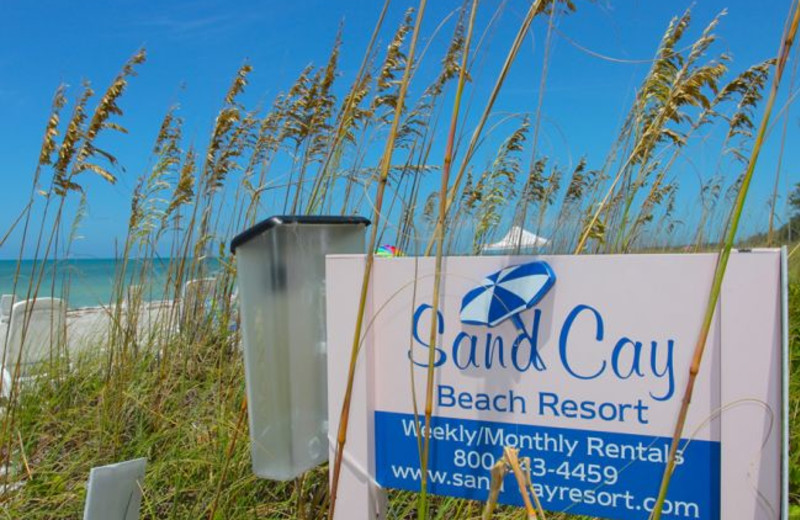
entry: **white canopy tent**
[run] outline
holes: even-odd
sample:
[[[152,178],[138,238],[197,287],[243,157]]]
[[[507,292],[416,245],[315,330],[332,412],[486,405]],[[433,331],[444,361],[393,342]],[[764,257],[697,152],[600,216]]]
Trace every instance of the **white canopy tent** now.
[[[483,246],[482,252],[513,252],[518,246],[520,251],[529,250],[533,248],[540,248],[545,246],[549,243],[548,239],[539,236],[520,227],[515,225],[509,231],[500,241]]]

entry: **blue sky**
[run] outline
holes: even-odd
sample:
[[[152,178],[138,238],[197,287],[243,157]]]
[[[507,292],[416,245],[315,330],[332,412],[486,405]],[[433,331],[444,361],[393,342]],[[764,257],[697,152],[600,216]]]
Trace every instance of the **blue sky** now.
[[[67,83],[73,96],[85,78],[99,91],[103,91],[127,58],[144,46],[149,57],[120,103],[125,115],[120,121],[130,133],[107,143],[120,160],[119,181],[114,187],[94,178],[85,182],[90,213],[81,230],[82,239],[75,247],[76,257],[112,257],[115,241],[123,238],[135,178],[146,170],[148,154],[163,115],[172,104],[179,103],[188,143],[204,146],[215,115],[234,72],[245,60],[254,67],[245,97],[249,106],[269,104],[277,93],[288,88],[307,63],[324,64],[341,21],[345,27],[338,89],[346,89],[356,72],[382,2],[361,0],[340,1],[300,0],[273,2],[200,0],[180,1],[119,0],[70,2],[43,0],[35,2],[4,1],[0,18],[0,144],[3,153],[0,162],[0,232],[4,233],[26,202],[52,95],[59,83]],[[600,0],[591,4],[577,0],[578,13],[559,19],[544,98],[541,151],[565,164],[586,154],[591,166],[600,166],[670,18],[691,5],[688,1]],[[737,72],[775,55],[790,0],[730,1],[699,0],[694,3],[692,37],[724,7],[729,11],[720,25],[718,49],[733,54],[732,71]],[[539,21],[519,57],[494,109],[499,115],[536,110],[546,25]],[[467,114],[466,128],[470,128],[498,70],[527,3],[511,0],[487,38],[474,72],[472,111]],[[775,176],[781,120],[761,157],[743,233],[766,225],[765,205]],[[800,151],[796,145],[800,127],[796,107],[791,107],[780,191],[800,180],[797,167]],[[715,164],[718,148],[696,149],[682,167],[687,178],[681,190],[697,195],[690,185]],[[451,18],[432,40],[419,76],[432,75],[453,28]],[[429,37],[461,2],[440,0],[430,2],[423,33]],[[395,1],[390,8],[381,41],[386,44],[405,10],[418,2]],[[0,258],[16,258],[20,239],[15,234],[0,250]],[[498,2],[482,2],[478,25],[484,28]],[[788,71],[777,109],[785,103],[791,75]],[[575,46],[621,60],[609,62]],[[690,205],[694,201],[687,196],[680,203]]]

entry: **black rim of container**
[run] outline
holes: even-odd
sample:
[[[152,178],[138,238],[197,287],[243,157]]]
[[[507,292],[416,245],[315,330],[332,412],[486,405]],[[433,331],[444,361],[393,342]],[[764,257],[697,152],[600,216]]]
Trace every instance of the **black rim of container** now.
[[[371,223],[369,219],[359,216],[332,216],[310,215],[281,215],[267,218],[235,236],[232,240],[230,246],[231,253],[235,254],[237,248],[272,228],[281,225],[292,224],[315,225],[336,225],[340,224],[359,225],[369,226]]]

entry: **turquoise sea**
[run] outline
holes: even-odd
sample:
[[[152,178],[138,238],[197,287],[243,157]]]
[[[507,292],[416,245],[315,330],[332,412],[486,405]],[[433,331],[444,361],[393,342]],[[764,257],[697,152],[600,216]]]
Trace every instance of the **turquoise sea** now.
[[[39,296],[50,296],[51,292],[57,297],[66,298],[69,308],[108,305],[112,297],[113,283],[121,263],[115,259],[81,259],[52,261],[45,263],[45,271],[40,283]],[[35,265],[33,261],[23,260],[20,264],[15,290],[14,281],[17,264],[17,260],[0,260],[0,294],[16,293],[19,298],[25,298],[32,276],[38,276],[41,264]],[[147,271],[144,293],[145,300],[156,300],[163,299],[163,289],[166,278],[169,259],[154,259]],[[127,273],[139,273],[142,264],[141,260],[130,260],[128,266]],[[212,275],[218,268],[218,263],[214,258],[206,261],[207,272]]]

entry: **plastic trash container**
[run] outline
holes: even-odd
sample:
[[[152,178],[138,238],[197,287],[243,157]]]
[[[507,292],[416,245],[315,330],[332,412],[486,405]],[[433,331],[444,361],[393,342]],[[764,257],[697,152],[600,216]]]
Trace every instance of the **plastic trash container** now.
[[[365,231],[370,222],[362,217],[274,216],[237,235],[230,244],[236,259],[244,353],[253,471],[259,477],[276,480],[289,480],[328,459],[328,444],[325,303],[325,254],[363,254],[365,250]]]

